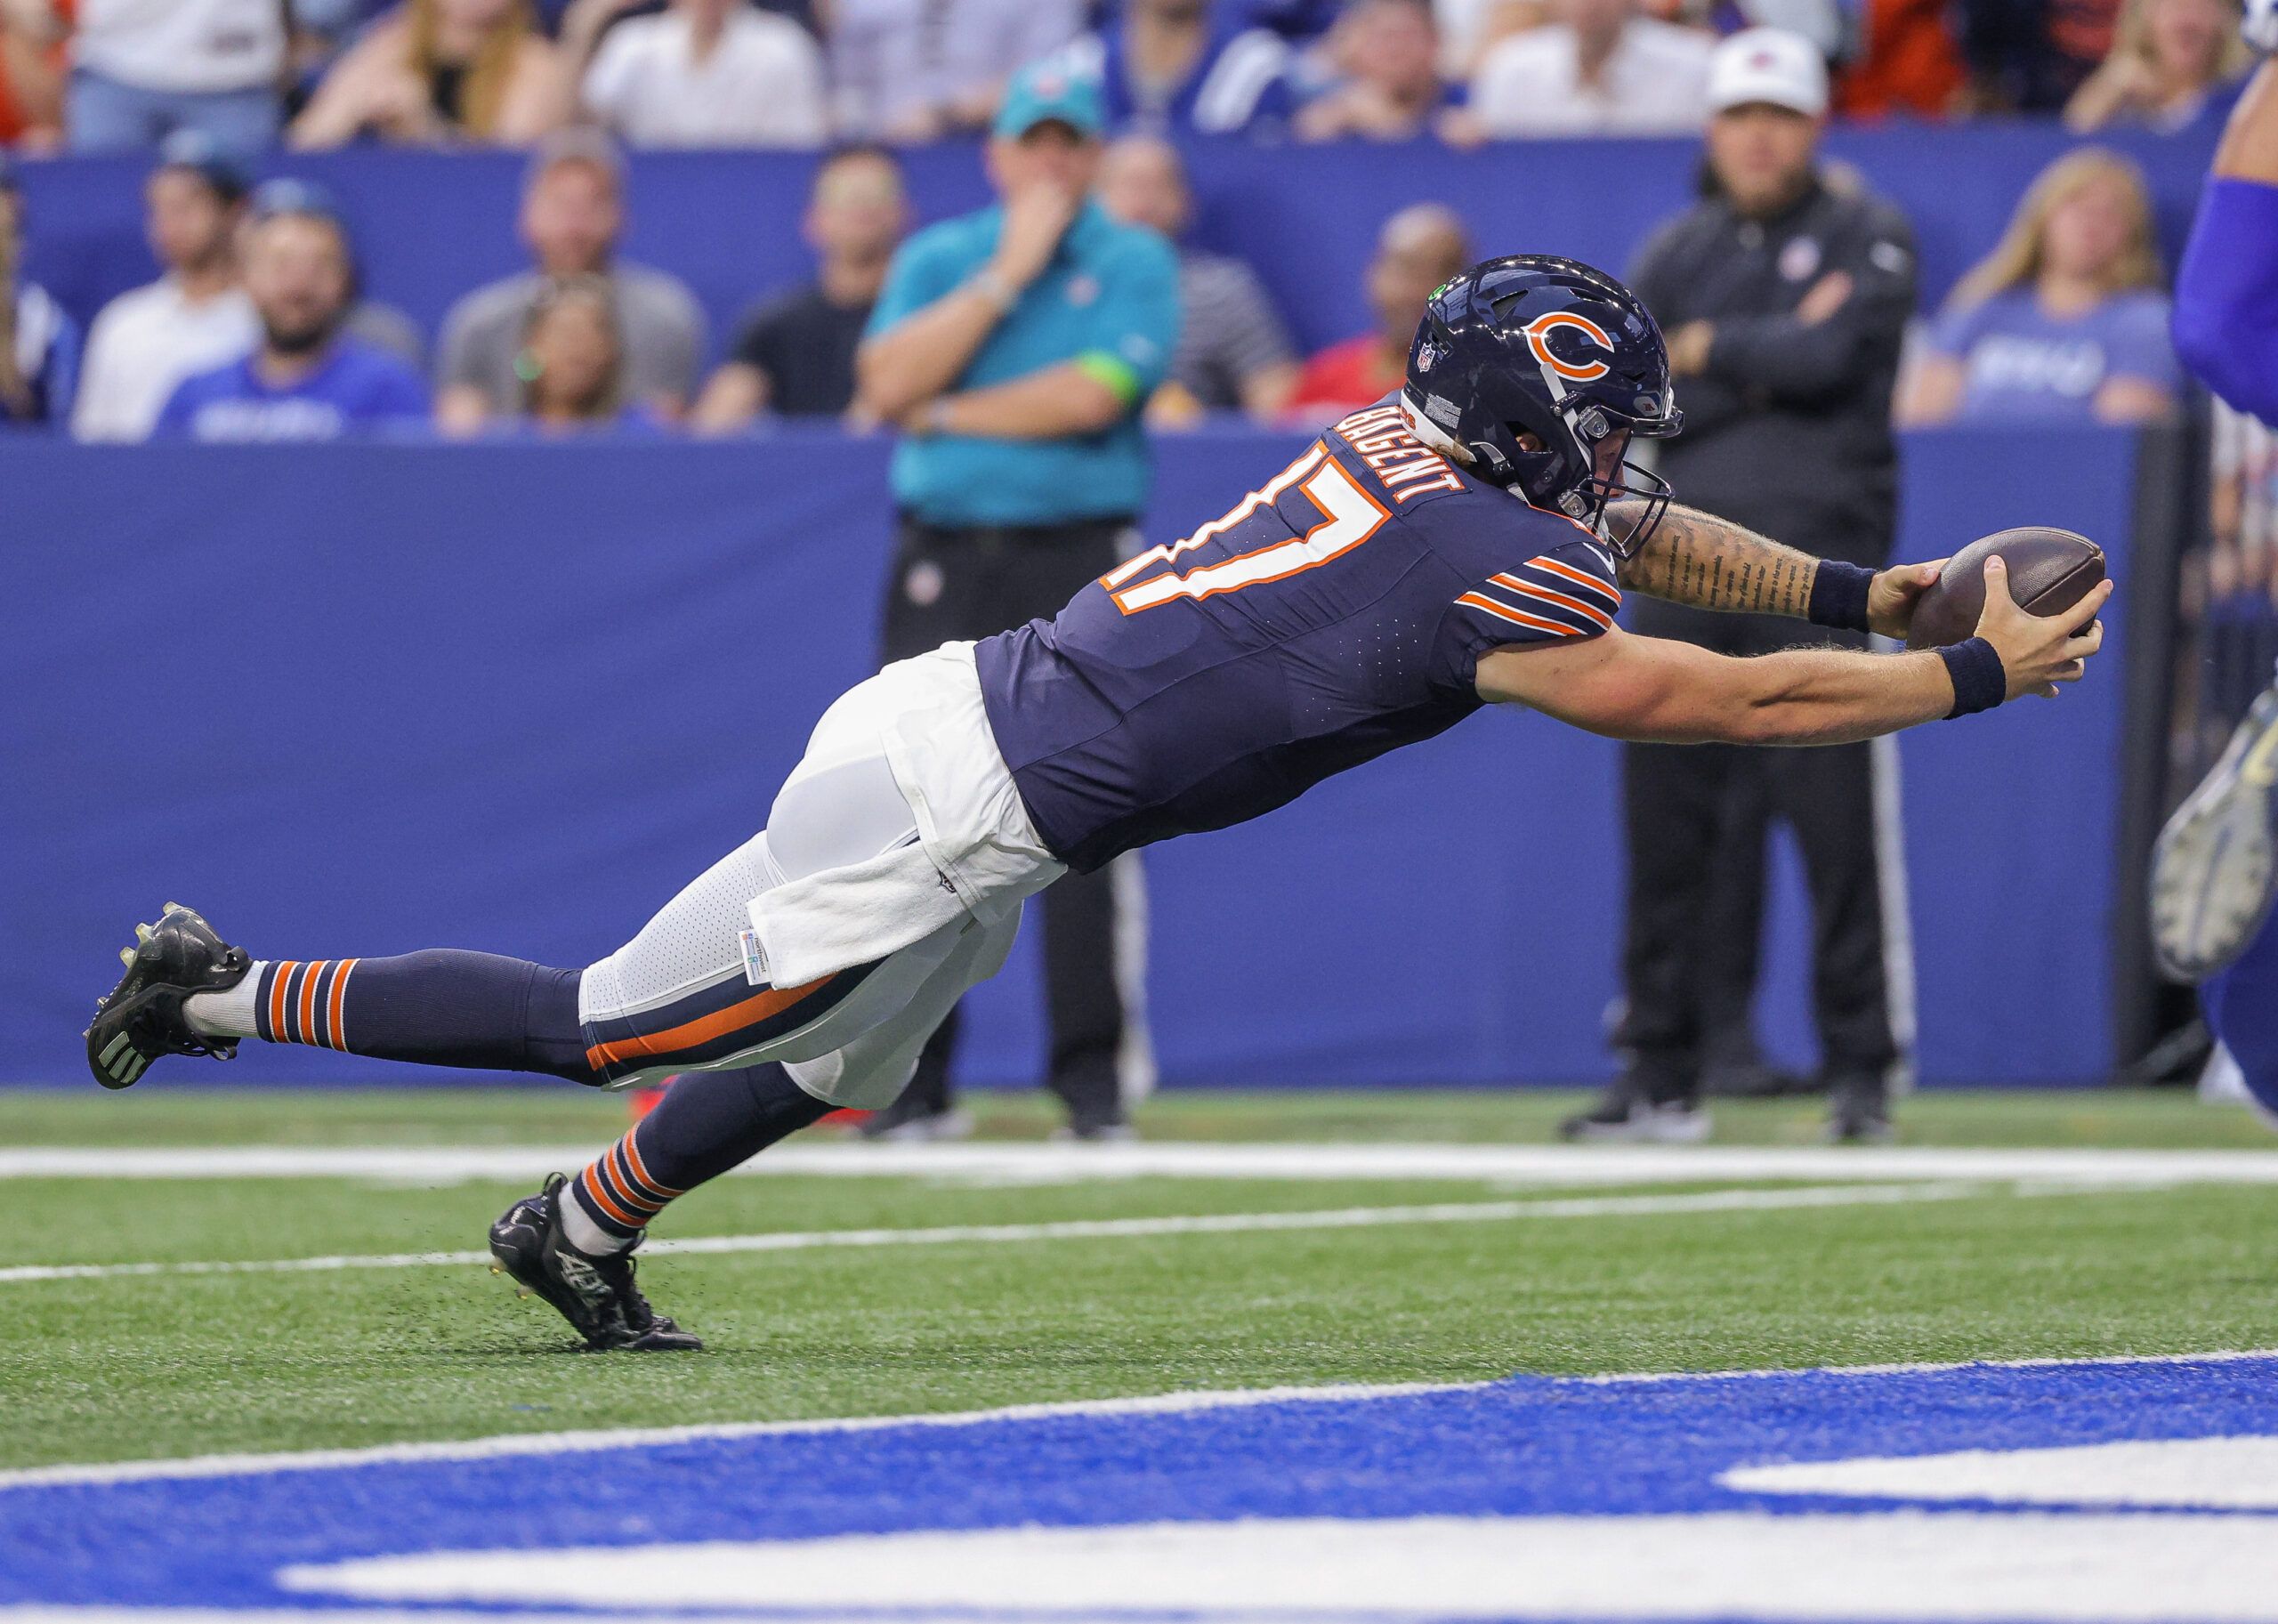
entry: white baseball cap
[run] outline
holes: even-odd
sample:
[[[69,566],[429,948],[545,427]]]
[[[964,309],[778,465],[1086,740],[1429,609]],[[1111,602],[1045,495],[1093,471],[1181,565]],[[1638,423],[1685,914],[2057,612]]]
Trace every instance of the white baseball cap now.
[[[1713,113],[1750,104],[1772,104],[1815,118],[1826,112],[1829,98],[1827,67],[1819,49],[1800,35],[1773,28],[1754,28],[1734,34],[1718,44],[1710,60],[1707,100]]]

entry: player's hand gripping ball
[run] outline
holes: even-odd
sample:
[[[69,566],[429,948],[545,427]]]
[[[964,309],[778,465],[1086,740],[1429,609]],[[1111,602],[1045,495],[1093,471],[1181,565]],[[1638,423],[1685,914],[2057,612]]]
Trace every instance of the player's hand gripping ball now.
[[[2104,554],[2096,544],[2072,531],[2027,526],[1992,534],[1967,545],[1946,562],[1938,581],[1923,593],[1914,609],[1907,639],[1909,649],[1922,650],[1959,643],[1975,634],[1984,610],[1984,568],[1987,559],[1999,554],[2007,566],[2010,590],[2018,608],[2037,617],[2049,617],[2075,606],[2106,577]]]

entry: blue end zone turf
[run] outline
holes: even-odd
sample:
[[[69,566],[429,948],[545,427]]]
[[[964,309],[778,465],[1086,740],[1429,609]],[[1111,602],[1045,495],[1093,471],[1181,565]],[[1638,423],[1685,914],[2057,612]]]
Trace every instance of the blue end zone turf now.
[[[1525,1378],[1457,1389],[1393,1391],[1379,1397],[1272,1401],[1178,1410],[993,1417],[955,1422],[750,1432],[732,1436],[451,1459],[376,1460],[347,1465],[119,1483],[20,1481],[0,1487],[0,1602],[222,1608],[357,1605],[352,1599],[284,1588],[279,1571],[295,1565],[440,1552],[806,1540],[829,1536],[1151,1523],[1226,1524],[1236,1519],[1657,1519],[1749,1514],[1748,1521],[1779,1531],[1779,1520],[1912,1508],[2015,1515],[2015,1526],[2093,1514],[2109,1491],[2080,1491],[2089,1506],[2045,1493],[1750,1493],[1723,1485],[1734,1467],[1956,1451],[2013,1451],[2153,1440],[2239,1440],[2278,1460],[2278,1357],[1600,1381]],[[2278,1559],[2278,1483],[2265,1477],[2235,1492],[2223,1513],[2191,1519],[2226,1523]],[[2173,1482],[2137,1506],[2175,1511]],[[768,1596],[751,1595],[739,1611],[769,1613]],[[2222,1507],[2225,1489],[2210,1483],[2204,1505]],[[2115,1616],[2142,1617],[2142,1607],[2115,1604]]]

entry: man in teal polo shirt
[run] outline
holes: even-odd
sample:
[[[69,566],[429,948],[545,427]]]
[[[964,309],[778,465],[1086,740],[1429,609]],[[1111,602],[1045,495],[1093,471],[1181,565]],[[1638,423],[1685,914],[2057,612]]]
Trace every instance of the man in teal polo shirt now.
[[[857,408],[902,432],[892,470],[901,530],[885,611],[884,657],[894,660],[1049,616],[1132,549],[1151,473],[1140,409],[1166,372],[1178,327],[1175,254],[1159,233],[1115,222],[1090,195],[1101,156],[1102,107],[1096,85],[1047,61],[1016,74],[992,130],[986,163],[999,204],[921,231],[896,255],[858,358]],[[1088,1140],[1127,1135],[1125,1101],[1145,1087],[1145,1045],[1137,998],[1135,870],[1068,877],[1041,898],[1051,1052],[1048,1083],[1068,1105],[1072,1135]],[[957,1028],[954,1015],[937,1033],[902,1101],[872,1124],[876,1132],[932,1137],[961,1132],[965,1119],[951,1109],[947,1073]]]

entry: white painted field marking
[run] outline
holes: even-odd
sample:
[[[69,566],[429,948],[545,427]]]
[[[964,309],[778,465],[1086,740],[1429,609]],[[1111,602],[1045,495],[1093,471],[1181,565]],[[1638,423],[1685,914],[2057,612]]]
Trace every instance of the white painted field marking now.
[[[1734,1467],[1719,1475],[1720,1484],[1740,1491],[1923,1500],[2182,1510],[2278,1511],[2278,1437],[2217,1436],[1996,1450],[1981,1450],[1902,1458],[1863,1458]],[[2265,1525],[2266,1535],[2278,1543],[2278,1526]]]
[[[1493,1385],[1483,1382],[1445,1384],[1355,1384],[1224,1391],[1206,1390],[1126,1398],[1033,1403],[986,1410],[871,1417],[497,1435],[468,1440],[390,1444],[359,1449],[227,1455],[25,1468],[0,1473],[0,1491],[27,1487],[181,1480],[347,1468],[396,1463],[540,1457],[782,1434],[856,1433],[908,1427],[953,1427],[1054,1418],[1178,1413],[1286,1402],[1329,1402],[1468,1390]]]
[[[1368,1207],[1294,1212],[1243,1213],[909,1228],[879,1228],[698,1237],[651,1241],[643,1256],[703,1255],[950,1244],[997,1244],[1046,1240],[1355,1228],[1398,1225],[1908,1204],[1997,1194],[1998,1185],[1942,1184],[1913,1185],[1827,1186],[1656,1195]],[[266,1274],[489,1264],[489,1252],[469,1250],[316,1256],[269,1260],[147,1262],[93,1264],[21,1265],[0,1268],[0,1284],[139,1277]]]
[[[943,1531],[786,1540],[427,1554],[287,1567],[276,1576],[291,1591],[375,1601],[722,1610],[807,1609],[868,1618],[897,1609],[1017,1620],[1242,1620],[1253,1624],[1308,1619],[1748,1619],[1878,1624],[1881,1620],[2146,1624],[2184,1619],[2232,1624],[2278,1624],[2278,1540],[2267,1518],[1895,1512],[1878,1515],[1305,1518]]]
[[[1781,1180],[1870,1183],[1955,1179],[2123,1184],[2278,1184],[2278,1151],[1796,1147],[1144,1143],[1121,1145],[1005,1143],[934,1145],[789,1144],[775,1148],[733,1170],[738,1176],[892,1176],[1014,1183],[1075,1183],[1139,1177],[1276,1180],[1445,1180],[1571,1186]],[[484,1147],[226,1146],[191,1148],[32,1147],[0,1150],[0,1179],[361,1178],[423,1184],[528,1181],[591,1160],[594,1145]]]
[[[388,1444],[359,1449],[232,1454],[43,1466],[0,1472],[0,1491],[23,1487],[197,1479],[290,1471],[346,1469],[377,1464],[550,1456],[775,1434],[857,1433],[906,1427],[959,1427],[1054,1417],[1167,1413],[1286,1402],[1345,1402],[1479,1390],[1497,1384],[1482,1382],[1336,1385],[1261,1389],[1199,1390],[1134,1397],[1025,1404],[986,1410],[788,1421],[702,1424],[672,1427],[499,1434],[474,1439]],[[1825,1367],[1813,1373],[1839,1377],[1983,1369],[2159,1367],[2278,1359],[2278,1347],[2169,1353]],[[1760,1378],[1797,1374],[1796,1370],[1749,1369],[1625,1373],[1619,1376],[1558,1378],[1576,1382],[1670,1383]]]

